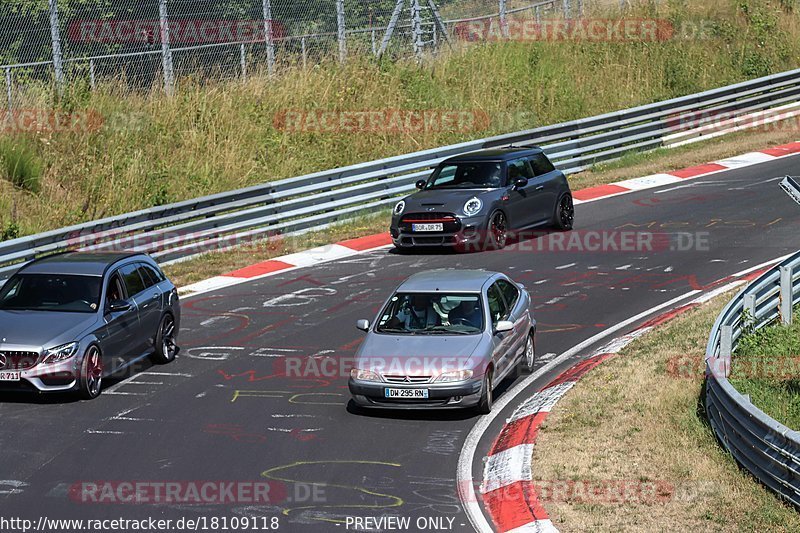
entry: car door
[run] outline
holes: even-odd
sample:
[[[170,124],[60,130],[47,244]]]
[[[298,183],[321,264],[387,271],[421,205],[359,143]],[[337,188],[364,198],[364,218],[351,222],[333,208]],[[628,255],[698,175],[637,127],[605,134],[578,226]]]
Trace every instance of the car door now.
[[[492,360],[494,361],[495,373],[495,383],[498,383],[500,378],[507,373],[509,351],[513,343],[513,332],[496,332],[497,323],[502,320],[505,320],[508,315],[508,309],[498,285],[495,283],[489,287],[486,294],[487,300],[487,306],[490,316],[490,324],[492,337],[493,349]]]
[[[521,228],[529,226],[538,221],[538,213],[544,209],[543,200],[539,197],[534,174],[527,158],[520,158],[509,162],[507,166],[508,170],[507,174],[508,198],[507,202],[509,219],[513,228]],[[520,187],[515,184],[518,178],[523,178],[528,181],[524,186]]]
[[[138,308],[139,320],[139,330],[136,336],[135,343],[137,347],[135,355],[140,355],[154,347],[154,342],[161,317],[161,292],[156,283],[144,269],[142,263],[132,263],[121,268],[120,271],[128,292]]]
[[[496,283],[504,299],[506,305],[509,310],[508,315],[505,319],[514,323],[513,336],[508,356],[508,363],[511,367],[517,363],[524,352],[525,344],[527,340],[527,334],[530,328],[530,318],[528,310],[521,298],[519,289],[512,283],[505,279],[500,279]]]
[[[134,302],[128,297],[125,286],[119,271],[115,271],[107,278],[103,301],[103,315],[105,324],[99,334],[105,367],[112,371],[121,367],[134,356],[135,348],[135,340],[139,330],[138,311]],[[116,301],[125,301],[131,305],[127,310],[111,311],[110,304]]]
[[[559,191],[559,182],[560,174],[551,163],[544,153],[540,153],[530,157],[530,163],[535,176],[533,180],[535,192],[541,201],[538,205],[539,213],[538,211],[534,223],[551,221],[550,220],[554,214]]]

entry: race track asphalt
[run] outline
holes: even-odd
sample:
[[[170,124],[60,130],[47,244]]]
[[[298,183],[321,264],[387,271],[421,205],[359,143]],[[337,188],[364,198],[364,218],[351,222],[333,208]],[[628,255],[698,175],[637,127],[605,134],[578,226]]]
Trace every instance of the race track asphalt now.
[[[800,209],[778,187],[777,177],[800,173],[800,155],[577,206],[576,231],[583,244],[596,244],[594,233],[619,244],[621,230],[636,235],[655,232],[655,251],[644,245],[625,251],[559,250],[562,233],[542,236],[498,252],[397,254],[386,249],[258,280],[185,299],[180,358],[172,364],[141,369],[131,378],[107,386],[102,397],[89,403],[62,396],[0,395],[0,517],[63,519],[243,517],[279,517],[280,531],[343,531],[346,517],[395,515],[408,518],[451,517],[453,531],[472,531],[457,495],[456,465],[464,440],[478,417],[473,412],[351,412],[343,361],[352,356],[363,334],[353,326],[358,318],[372,318],[395,286],[410,273],[429,268],[482,268],[504,272],[529,287],[539,325],[537,343],[538,365],[612,325],[692,290],[708,290],[717,280],[800,248]],[[80,501],[87,482],[113,488],[124,482],[159,482],[271,482],[272,502],[189,503],[132,503]],[[533,393],[575,360],[553,369],[529,386]],[[476,452],[476,462],[484,455],[497,429],[491,427]],[[303,376],[283,376],[286,363],[299,365]],[[343,376],[312,376],[315,368],[339,374]]]

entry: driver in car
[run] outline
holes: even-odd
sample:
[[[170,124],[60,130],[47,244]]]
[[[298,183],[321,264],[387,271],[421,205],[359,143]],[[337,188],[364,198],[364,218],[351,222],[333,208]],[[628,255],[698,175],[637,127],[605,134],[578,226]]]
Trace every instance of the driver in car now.
[[[442,324],[440,316],[436,313],[427,296],[421,294],[417,294],[412,297],[410,304],[403,307],[394,318],[393,321],[407,330],[424,329]]]
[[[464,300],[448,314],[448,319],[451,324],[457,325],[461,324],[473,327],[480,330],[482,326],[482,318],[481,311],[478,305],[477,299],[473,300]]]

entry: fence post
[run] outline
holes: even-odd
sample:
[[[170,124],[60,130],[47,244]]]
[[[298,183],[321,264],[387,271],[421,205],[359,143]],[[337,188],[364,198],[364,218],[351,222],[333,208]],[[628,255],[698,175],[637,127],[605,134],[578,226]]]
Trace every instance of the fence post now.
[[[11,112],[13,108],[12,87],[12,81],[11,68],[7,66],[5,70],[5,75],[7,91],[7,101],[8,111]]]
[[[414,50],[416,56],[418,60],[421,60],[423,54],[421,9],[419,0],[411,0],[411,9],[412,27]]]
[[[267,51],[267,61],[268,73],[271,77],[275,72],[275,50],[273,38],[273,32],[272,28],[273,24],[272,19],[271,0],[262,0],[262,5],[264,21],[265,40]]]
[[[507,0],[499,0],[499,14],[501,29],[502,36],[507,39],[509,36],[509,30],[507,16]]]
[[[340,63],[345,62],[347,54],[345,19],[345,13],[344,0],[336,0],[337,22],[337,34],[339,50],[339,59]]]
[[[304,35],[301,39],[301,45],[302,57],[303,65],[304,69],[307,68],[307,53],[306,38]]]
[[[170,34],[167,8],[166,4],[167,0],[159,0],[160,35],[162,47],[162,64],[163,68],[165,92],[170,96],[173,94],[174,78],[173,64],[170,43]]]
[[[246,52],[245,44],[243,42],[240,46],[240,63],[242,80],[244,81],[246,79],[247,75]]]
[[[375,57],[377,54],[377,50],[376,33],[374,29],[371,32],[371,38],[372,52]]]
[[[780,311],[781,321],[783,325],[791,325],[793,318],[793,290],[792,286],[793,270],[791,266],[780,266]]]
[[[571,0],[562,0],[562,8],[563,14],[565,19],[570,19],[571,17]]]
[[[89,63],[90,86],[93,91],[96,87],[96,81],[95,64],[93,59],[90,59]]]
[[[541,22],[541,11],[540,6],[537,5],[535,8],[534,13],[535,11],[535,19],[537,24],[540,24]]]
[[[62,58],[60,31],[58,12],[57,0],[48,0],[49,4],[49,12],[51,35],[53,61],[57,91],[60,95],[63,91],[64,85],[64,76]]]

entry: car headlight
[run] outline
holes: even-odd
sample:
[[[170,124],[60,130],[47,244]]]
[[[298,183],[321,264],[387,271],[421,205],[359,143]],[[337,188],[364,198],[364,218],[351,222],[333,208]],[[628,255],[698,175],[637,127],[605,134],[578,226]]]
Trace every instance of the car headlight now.
[[[393,210],[393,214],[396,216],[402,214],[405,208],[405,201],[399,201],[395,206]]]
[[[466,216],[472,216],[476,215],[481,211],[483,206],[483,202],[478,198],[473,197],[465,203],[463,207],[463,211]]]
[[[437,377],[436,382],[442,383],[445,382],[455,382],[464,381],[470,379],[473,375],[473,371],[464,369],[463,370],[459,370],[444,372]]]
[[[78,346],[78,342],[73,342],[46,350],[44,359],[42,360],[43,364],[52,364],[61,362],[69,359],[76,354]]]
[[[369,370],[353,368],[350,373],[352,379],[364,381],[373,381],[380,382],[381,380],[377,373]]]

